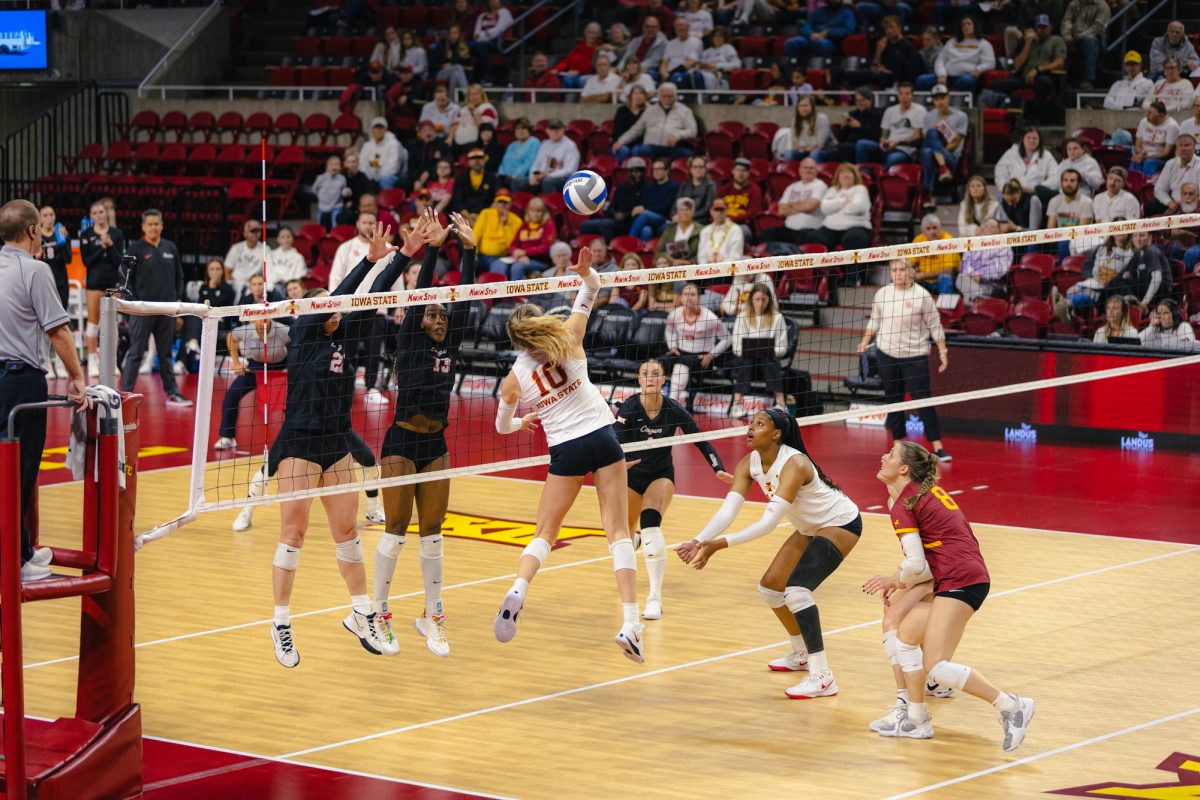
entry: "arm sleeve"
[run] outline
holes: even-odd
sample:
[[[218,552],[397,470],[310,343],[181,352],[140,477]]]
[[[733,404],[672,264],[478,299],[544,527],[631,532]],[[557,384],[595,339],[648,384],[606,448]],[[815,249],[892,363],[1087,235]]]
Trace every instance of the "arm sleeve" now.
[[[729,331],[725,327],[714,315],[711,324],[716,325],[716,344],[712,352],[713,356],[718,356],[724,353],[730,348],[732,341]]]
[[[936,342],[944,342],[945,336],[939,313],[931,295],[927,295],[923,300],[924,310],[923,314],[926,327],[928,328],[930,337]]]
[[[932,579],[932,574],[925,556],[922,541],[919,533],[911,532],[901,536],[900,541],[905,557],[900,566],[900,582],[909,585],[915,585]]]
[[[779,497],[774,497],[768,504],[761,518],[751,525],[739,531],[725,536],[727,543],[731,547],[747,543],[773,532],[780,524],[787,510],[791,504]]]
[[[669,315],[665,327],[665,337],[667,349],[678,349],[680,344],[680,335],[677,327],[680,323],[680,318],[673,310]]]
[[[774,318],[773,323],[773,327],[775,342],[775,347],[774,354],[777,359],[782,359],[787,356],[788,340],[787,327],[782,314],[777,313]]]
[[[749,332],[748,327],[748,323],[743,315],[739,315],[735,320],[733,329],[731,350],[736,356],[741,357],[743,353],[744,340],[748,337]],[[736,291],[736,287],[732,287],[729,292],[731,294]]]
[[[1173,159],[1165,164],[1154,185],[1153,195],[1158,202],[1164,206],[1169,205],[1172,201],[1170,189],[1170,184],[1174,176],[1174,171],[1175,163]]]
[[[842,209],[843,213],[850,215],[860,215],[867,214],[870,210],[870,203],[869,194],[864,186],[856,186],[852,188],[848,201]]]
[[[450,348],[458,348],[461,344],[466,332],[466,328],[469,320],[471,305],[468,301],[459,301],[451,304],[448,323],[449,327],[447,338]],[[475,248],[471,248],[464,252],[460,263],[461,269],[460,285],[469,285],[474,283],[477,263]]]
[[[745,502],[744,496],[732,491],[727,494],[721,507],[705,527],[695,538],[698,542],[707,542],[715,538],[730,526]]]
[[[521,429],[521,421],[514,418],[517,405],[507,403],[501,399],[497,406],[496,428],[497,432],[505,435],[513,433]]]

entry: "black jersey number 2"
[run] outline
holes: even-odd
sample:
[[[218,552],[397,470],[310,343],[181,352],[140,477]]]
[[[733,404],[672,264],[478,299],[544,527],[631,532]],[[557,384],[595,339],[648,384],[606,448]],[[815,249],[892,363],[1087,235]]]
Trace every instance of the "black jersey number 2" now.
[[[568,376],[563,366],[547,364],[540,369],[540,376],[538,370],[531,371],[531,376],[538,388],[540,395],[544,397],[550,394],[552,390],[558,389],[567,383]]]

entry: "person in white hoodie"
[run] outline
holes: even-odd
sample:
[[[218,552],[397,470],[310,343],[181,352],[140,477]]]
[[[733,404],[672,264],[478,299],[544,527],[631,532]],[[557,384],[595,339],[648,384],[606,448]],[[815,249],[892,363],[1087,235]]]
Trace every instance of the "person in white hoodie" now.
[[[546,139],[541,142],[529,175],[528,181],[524,183],[527,191],[542,193],[560,193],[567,179],[578,169],[580,161],[579,149],[572,139],[565,136],[565,126],[561,119],[555,118],[548,123]],[[514,188],[520,191],[519,182],[514,180]]]
[[[1064,141],[1066,156],[1058,165],[1057,173],[1060,178],[1063,172],[1068,169],[1072,169],[1080,174],[1082,181],[1080,189],[1083,194],[1091,197],[1105,186],[1105,180],[1104,171],[1094,157],[1089,152],[1086,144],[1081,140],[1075,137],[1070,137]]]
[[[655,158],[677,158],[691,156],[691,151],[678,145],[682,140],[694,137],[699,133],[697,123],[692,110],[677,101],[677,86],[669,81],[658,86],[658,104],[647,108],[629,130],[613,143],[613,151],[622,162],[631,155]],[[640,139],[643,143],[631,149],[629,144]]]
[[[994,49],[988,40],[981,37],[981,30],[976,18],[967,15],[959,20],[957,32],[940,50],[934,64],[934,72],[921,75],[916,78],[915,86],[918,91],[926,91],[936,84],[945,86],[953,91],[974,92],[983,74],[997,67]]]
[[[359,159],[362,171],[384,189],[398,187],[407,171],[408,153],[393,133],[388,130],[387,120],[383,117],[375,117],[371,124],[371,135],[359,151]]]
[[[1023,129],[1018,142],[1002,155],[995,168],[995,184],[1002,187],[1011,180],[1017,180],[1025,193],[1037,193],[1043,209],[1059,191],[1058,163],[1048,150],[1043,147],[1038,129],[1031,126]]]

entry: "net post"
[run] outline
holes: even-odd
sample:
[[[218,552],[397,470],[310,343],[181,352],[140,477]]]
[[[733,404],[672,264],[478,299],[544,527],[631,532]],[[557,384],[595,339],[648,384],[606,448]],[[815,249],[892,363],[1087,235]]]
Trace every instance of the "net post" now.
[[[118,327],[117,298],[106,293],[101,299],[100,332],[98,347],[100,361],[99,380],[100,384],[114,390],[118,389],[117,382],[117,351],[119,342]]]
[[[204,487],[212,411],[212,404],[216,371],[215,359],[220,320],[215,318],[203,318],[202,323],[200,366],[192,449],[192,460],[187,521],[194,518],[196,506],[204,501]]]
[[[22,638],[21,529],[21,509],[19,480],[7,480],[0,487],[0,612],[3,618],[2,631],[3,662],[2,679],[4,710],[3,720],[6,798],[24,798],[27,792],[26,783]],[[15,439],[0,440],[0,471],[9,476],[19,474],[20,442]]]

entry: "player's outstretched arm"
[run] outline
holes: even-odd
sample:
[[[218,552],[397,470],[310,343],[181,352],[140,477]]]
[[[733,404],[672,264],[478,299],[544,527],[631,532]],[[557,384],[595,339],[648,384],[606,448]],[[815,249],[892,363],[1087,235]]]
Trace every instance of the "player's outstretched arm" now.
[[[566,323],[568,329],[574,338],[576,350],[581,350],[590,314],[595,305],[595,301],[600,287],[599,275],[591,269],[593,258],[589,248],[584,248],[580,251],[579,260],[576,264],[566,267],[568,271],[577,273],[584,283],[577,293],[571,313]]]

